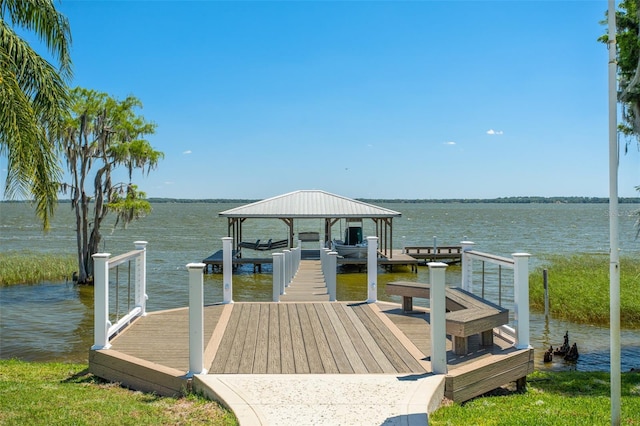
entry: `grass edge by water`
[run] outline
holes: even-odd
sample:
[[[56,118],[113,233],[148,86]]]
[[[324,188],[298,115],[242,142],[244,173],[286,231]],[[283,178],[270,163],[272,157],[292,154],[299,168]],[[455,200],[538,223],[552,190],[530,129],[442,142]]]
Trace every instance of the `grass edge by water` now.
[[[231,412],[223,408],[217,403],[193,394],[178,398],[162,397],[158,395],[133,391],[103,380],[87,372],[87,365],[83,364],[30,362],[15,360],[0,360],[0,425],[37,424],[58,425],[77,424],[96,424],[143,425],[166,424],[189,425],[194,424],[237,425],[237,421]]]

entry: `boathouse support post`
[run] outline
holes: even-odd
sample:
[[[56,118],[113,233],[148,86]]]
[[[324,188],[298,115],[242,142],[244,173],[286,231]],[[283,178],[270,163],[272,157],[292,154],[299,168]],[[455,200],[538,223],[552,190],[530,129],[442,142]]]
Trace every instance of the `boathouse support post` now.
[[[328,291],[329,295],[329,301],[336,301],[337,285],[337,275],[336,271],[337,265],[337,252],[332,251],[327,253],[326,272],[324,276]]]
[[[441,262],[429,262],[430,282],[431,286],[430,295],[431,356],[431,366],[433,374],[447,374],[446,341],[446,326],[445,273],[447,265]]]
[[[473,265],[473,261],[470,257],[465,255],[466,252],[473,250],[474,243],[470,241],[461,241],[461,258],[462,276],[462,280],[461,287],[465,290],[471,292],[472,285]]]
[[[232,283],[232,270],[233,266],[232,259],[232,245],[233,237],[222,237],[223,245],[223,304],[233,303],[232,296],[233,292]]]
[[[282,285],[283,281],[281,276],[282,272],[282,262],[281,258],[284,256],[283,253],[272,253],[273,261],[273,302],[279,302],[282,289]]]
[[[204,365],[204,310],[203,279],[204,263],[191,263],[186,265],[189,273],[189,369],[186,376],[191,377],[195,374],[207,374]]]
[[[140,255],[136,257],[135,266],[135,291],[134,295],[135,301],[134,300],[135,306],[140,307],[141,311],[140,316],[146,316],[146,302],[148,298],[146,292],[146,245],[149,244],[145,241],[134,241],[135,249],[141,251]]]
[[[525,253],[514,253],[512,256],[514,260],[514,320],[516,327],[516,337],[515,348],[522,349],[530,348],[529,311],[529,280],[528,261],[531,254]]]
[[[109,276],[109,261],[110,253],[97,253],[92,255],[94,262],[94,345],[90,348],[93,350],[110,349],[108,330],[111,325],[109,321],[109,294],[108,290]]]
[[[283,273],[285,277],[285,287],[289,287],[291,280],[291,250],[285,249],[284,251],[283,249],[284,259],[284,266]]]
[[[372,236],[368,236],[367,239],[368,248],[367,253],[367,282],[368,294],[367,303],[375,303],[377,300],[377,259],[378,241],[378,237]]]

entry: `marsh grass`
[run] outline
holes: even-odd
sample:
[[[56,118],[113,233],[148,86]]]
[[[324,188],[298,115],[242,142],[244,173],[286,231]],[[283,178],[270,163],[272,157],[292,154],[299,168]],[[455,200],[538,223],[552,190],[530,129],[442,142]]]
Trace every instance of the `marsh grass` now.
[[[114,384],[107,383],[86,372],[86,365],[53,363],[32,363],[14,360],[1,360],[0,365],[0,425],[86,425],[99,424],[122,425],[187,425],[200,424],[223,425],[238,425],[232,413],[223,409],[216,403],[194,395],[182,398],[170,398],[144,393],[131,391]]]
[[[39,253],[24,251],[8,252],[0,253],[0,286],[19,284],[36,284],[45,281],[58,281],[71,280],[73,272],[77,270],[77,260],[75,256],[71,255],[58,255]]]
[[[610,424],[610,375],[604,372],[536,372],[529,376],[528,390],[523,393],[512,393],[508,395],[486,396],[474,399],[463,404],[453,404],[440,408],[429,416],[429,425],[484,425],[561,426],[606,425]],[[640,425],[640,373],[624,373],[622,377],[622,406],[621,425]]]
[[[580,323],[607,325],[609,321],[609,255],[580,254],[569,257],[561,256],[549,256],[544,259],[544,265],[534,270],[530,276],[530,304],[532,309],[539,312],[544,312],[544,300],[543,269],[548,269],[549,303],[552,317]],[[620,260],[620,269],[621,325],[626,328],[640,328],[640,259],[623,256]]]

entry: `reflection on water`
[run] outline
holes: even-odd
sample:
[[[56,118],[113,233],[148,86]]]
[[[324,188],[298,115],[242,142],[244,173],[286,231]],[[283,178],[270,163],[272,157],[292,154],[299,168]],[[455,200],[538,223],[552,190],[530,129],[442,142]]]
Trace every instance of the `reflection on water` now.
[[[604,253],[608,246],[608,205],[385,204],[381,206],[402,212],[403,216],[394,222],[394,248],[404,245],[431,245],[436,234],[440,245],[455,245],[465,236],[474,241],[479,250],[504,256],[521,251],[532,253],[531,265],[535,266],[543,254],[581,252]],[[155,204],[152,215],[110,235],[106,229],[102,249],[115,255],[131,250],[136,239],[149,241],[147,255],[148,311],[188,306],[188,275],[185,264],[203,259],[221,248],[221,238],[227,234],[227,221],[216,217],[216,213],[237,206],[230,204]],[[85,362],[93,339],[93,288],[60,283],[32,286],[0,287],[0,358],[16,357],[28,360],[61,360]],[[536,369],[607,370],[609,361],[609,329],[552,320],[546,326],[543,315],[531,314],[531,337],[536,353]],[[34,243],[43,252],[74,253],[75,241],[71,212],[63,205],[54,219],[51,232],[43,236],[33,214],[27,205],[0,203],[0,257],[4,251],[33,249]],[[272,271],[267,266],[261,274],[254,274],[251,266],[245,266],[233,275],[234,301],[270,301]],[[366,273],[342,270],[337,279],[338,299],[346,301],[367,300]],[[559,346],[568,330],[571,343],[576,342],[582,356],[574,366],[561,361],[546,365],[542,363],[542,355],[549,345]],[[385,283],[398,280],[428,282],[428,268],[420,267],[417,274],[399,267],[393,272],[380,271],[378,278],[379,299],[401,303],[400,297],[388,297],[385,293]],[[623,330],[621,334],[623,371],[640,367],[640,330]],[[265,221],[254,227],[248,221],[243,233],[248,240],[286,236],[288,229],[279,221]],[[634,217],[621,217],[621,246],[626,254],[640,255],[640,240],[635,240]],[[497,271],[486,272],[486,297],[495,302],[500,298],[507,308],[512,301],[509,273],[504,275],[505,292],[496,293]],[[204,278],[205,303],[212,304],[222,301],[222,274],[210,274]],[[447,267],[447,283],[457,286],[460,281],[460,267]],[[314,230],[316,225],[303,224],[296,232]],[[480,295],[481,283],[474,283],[474,292]],[[416,305],[427,302],[416,299]]]

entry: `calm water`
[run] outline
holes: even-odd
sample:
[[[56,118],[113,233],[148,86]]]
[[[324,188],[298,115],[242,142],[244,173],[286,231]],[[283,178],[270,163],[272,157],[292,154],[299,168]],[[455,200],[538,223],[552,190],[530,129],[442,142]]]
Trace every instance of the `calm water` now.
[[[608,205],[602,204],[537,204],[509,205],[487,204],[430,204],[380,203],[382,207],[400,211],[403,216],[393,221],[394,248],[400,248],[404,245],[432,245],[436,236],[437,245],[456,245],[464,239],[475,241],[477,250],[505,256],[518,252],[532,253],[531,268],[540,265],[543,255],[554,253],[608,253],[609,241]],[[198,203],[190,204],[155,204],[150,216],[131,225],[127,230],[104,228],[103,251],[116,255],[131,250],[135,240],[147,240],[148,307],[149,311],[187,306],[188,296],[186,263],[199,261],[222,248],[221,238],[227,233],[226,219],[218,218],[218,212],[238,206],[226,203],[216,204]],[[93,324],[92,288],[62,283],[48,283],[43,285],[0,288],[0,358],[16,357],[29,360],[65,360],[85,362],[92,342]],[[538,359],[537,368],[600,370],[607,369],[609,354],[609,332],[607,328],[579,325],[551,319],[547,325],[543,316],[534,314],[532,318],[531,335]],[[58,252],[75,253],[75,238],[72,215],[68,203],[60,206],[50,233],[43,235],[29,207],[25,205],[0,203],[0,254],[10,251]],[[234,275],[234,300],[271,300],[271,270],[255,275],[250,267]],[[577,342],[582,356],[576,366],[569,366],[559,363],[544,366],[539,360],[549,344],[560,346],[565,331],[569,331],[570,341]],[[620,205],[620,232],[622,253],[640,258],[640,240],[636,240],[632,212],[640,207],[636,205]],[[247,220],[243,229],[245,240],[286,238],[288,231],[286,225],[278,220]],[[338,300],[366,300],[366,274],[344,272],[338,275]],[[621,338],[623,347],[622,362],[623,370],[640,367],[640,330],[623,330]],[[384,284],[394,280],[428,281],[428,269],[420,266],[418,275],[402,269],[391,273],[379,271],[379,297],[385,301]],[[205,303],[218,303],[222,299],[221,274],[205,275]],[[296,222],[295,232],[322,230],[322,221],[309,219]],[[447,282],[457,286],[460,279],[460,267],[447,268]],[[372,221],[364,221],[365,236],[375,233]],[[487,270],[488,284],[497,282],[497,271]],[[501,300],[508,308],[512,295],[506,290]],[[488,298],[498,301],[496,291],[488,290]],[[337,223],[332,231],[337,235],[344,229]],[[508,285],[511,279],[503,273],[503,283]]]

